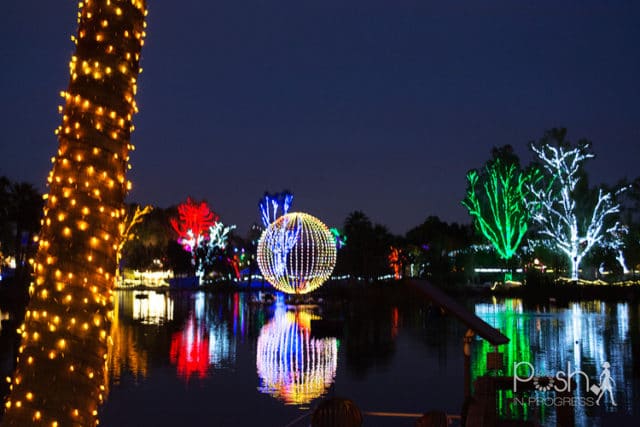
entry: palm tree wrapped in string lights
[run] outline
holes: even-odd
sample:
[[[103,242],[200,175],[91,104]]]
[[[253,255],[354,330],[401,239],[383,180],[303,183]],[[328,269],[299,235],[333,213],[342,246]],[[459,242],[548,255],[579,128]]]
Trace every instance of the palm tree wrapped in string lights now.
[[[63,92],[62,123],[57,130],[59,145],[48,180],[50,187],[45,206],[35,265],[33,293],[20,331],[22,335],[17,368],[12,381],[10,394],[5,403],[4,426],[92,426],[98,424],[98,407],[105,397],[107,345],[120,225],[125,215],[124,198],[131,185],[125,177],[128,166],[133,115],[137,110],[135,97],[141,48],[144,42],[146,9],[144,0],[83,0],[79,5],[77,36],[72,38],[77,46],[70,63],[70,83],[67,91]]]

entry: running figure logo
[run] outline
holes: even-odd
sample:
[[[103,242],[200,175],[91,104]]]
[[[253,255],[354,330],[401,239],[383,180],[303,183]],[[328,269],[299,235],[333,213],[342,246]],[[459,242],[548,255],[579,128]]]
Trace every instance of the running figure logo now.
[[[596,404],[599,405],[601,399],[608,390],[611,401],[613,406],[617,406],[614,399],[613,388],[615,382],[611,375],[609,362],[605,361],[603,365],[603,370],[600,376],[600,385],[593,385],[590,389],[593,393],[597,395]]]

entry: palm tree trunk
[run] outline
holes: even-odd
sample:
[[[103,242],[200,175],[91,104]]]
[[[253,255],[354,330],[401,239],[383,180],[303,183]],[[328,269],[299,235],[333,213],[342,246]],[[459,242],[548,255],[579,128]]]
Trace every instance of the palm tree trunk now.
[[[138,63],[144,35],[145,0],[85,0],[80,5],[76,52],[70,63],[71,78],[68,91],[63,93],[62,124],[57,130],[59,147],[49,178],[50,190],[45,207],[35,264],[34,289],[21,330],[22,337],[17,368],[14,375],[3,421],[3,426],[92,426],[98,424],[98,405],[105,399],[106,358],[119,229],[124,213],[124,197],[130,184],[125,180],[130,148],[131,119],[136,110],[134,98],[139,67]]]

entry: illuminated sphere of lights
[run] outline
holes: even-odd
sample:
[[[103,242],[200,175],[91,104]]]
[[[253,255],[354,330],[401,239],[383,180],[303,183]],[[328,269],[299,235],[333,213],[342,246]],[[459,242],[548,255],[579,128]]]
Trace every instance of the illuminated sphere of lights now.
[[[327,227],[318,219],[305,213],[289,213],[280,217],[268,226],[261,236],[257,250],[257,261],[264,278],[277,289],[290,294],[303,294],[311,292],[319,287],[330,277],[336,262],[336,247],[334,237]]]

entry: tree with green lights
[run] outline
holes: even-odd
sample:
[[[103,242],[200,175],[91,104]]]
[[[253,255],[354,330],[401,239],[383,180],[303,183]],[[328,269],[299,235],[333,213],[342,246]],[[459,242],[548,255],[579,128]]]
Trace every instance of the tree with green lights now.
[[[538,169],[533,168],[523,171],[520,167],[518,159],[510,145],[502,147],[493,149],[493,157],[481,171],[475,170],[468,171],[467,178],[468,184],[466,196],[462,203],[474,219],[474,225],[493,246],[501,259],[508,260],[512,258],[519,246],[527,230],[530,217],[525,202],[529,194],[528,184],[538,181],[541,177]]]

